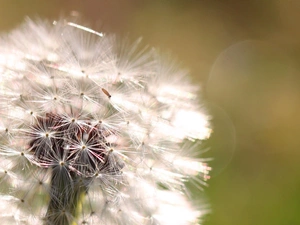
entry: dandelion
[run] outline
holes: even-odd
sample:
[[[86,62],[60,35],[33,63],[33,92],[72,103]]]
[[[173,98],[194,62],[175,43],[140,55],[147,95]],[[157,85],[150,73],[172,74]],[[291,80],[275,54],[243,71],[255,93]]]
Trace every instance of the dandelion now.
[[[209,118],[198,103],[195,88],[187,79],[187,72],[179,69],[175,63],[160,56],[155,49],[141,48],[140,39],[132,43],[127,40],[120,43],[114,35],[100,33],[83,26],[63,20],[53,22],[41,21],[34,22],[28,19],[21,27],[2,37],[0,43],[0,179],[1,222],[5,224],[43,224],[47,225],[112,224],[136,225],[147,224],[197,224],[205,210],[189,198],[186,182],[190,181],[200,188],[209,177],[208,173],[210,169],[204,159],[199,157],[198,144],[210,136]]]

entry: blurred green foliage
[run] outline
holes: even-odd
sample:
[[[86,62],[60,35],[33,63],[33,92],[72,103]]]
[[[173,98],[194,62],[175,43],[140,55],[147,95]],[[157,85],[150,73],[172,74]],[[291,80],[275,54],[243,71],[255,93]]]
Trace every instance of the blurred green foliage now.
[[[271,0],[267,1],[255,0],[248,1],[232,0],[180,0],[151,1],[135,0],[89,0],[15,1],[0,0],[0,30],[4,32],[20,24],[26,16],[48,18],[53,19],[77,13],[96,28],[123,35],[128,33],[132,39],[143,36],[146,44],[171,52],[191,71],[193,81],[202,86],[202,95],[213,118],[214,134],[205,144],[212,149],[205,155],[216,158],[211,164],[214,169],[209,184],[209,188],[205,188],[213,211],[205,220],[204,225],[265,225],[300,224],[298,213],[300,209],[300,162],[299,136],[300,134],[299,104],[300,96],[300,30],[297,25],[300,20],[300,1]]]

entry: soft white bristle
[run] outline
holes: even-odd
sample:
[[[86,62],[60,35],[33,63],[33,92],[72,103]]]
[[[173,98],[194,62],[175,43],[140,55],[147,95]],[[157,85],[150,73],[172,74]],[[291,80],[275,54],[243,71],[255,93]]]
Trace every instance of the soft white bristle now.
[[[141,47],[141,39],[131,43],[128,39],[120,42],[114,35],[101,33],[84,26],[63,20],[52,23],[45,21],[33,21],[28,19],[24,24],[1,39],[0,54],[0,193],[1,208],[0,217],[7,224],[55,224],[60,225],[83,224],[113,224],[134,225],[151,224],[180,225],[197,224],[199,217],[204,214],[203,207],[190,199],[185,183],[190,180],[200,188],[209,177],[208,173],[210,169],[202,158],[195,157],[197,153],[196,144],[210,136],[211,130],[209,123],[210,118],[199,105],[196,93],[197,89],[188,80],[186,71],[177,68],[175,63],[162,57],[155,50]]]

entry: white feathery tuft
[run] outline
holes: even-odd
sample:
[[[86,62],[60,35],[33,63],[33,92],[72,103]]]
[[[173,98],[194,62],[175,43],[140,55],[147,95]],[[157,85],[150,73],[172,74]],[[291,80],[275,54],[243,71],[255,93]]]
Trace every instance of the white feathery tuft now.
[[[198,224],[200,217],[208,210],[190,198],[186,184],[189,180],[200,189],[209,177],[210,166],[199,155],[199,143],[211,135],[210,118],[199,103],[196,92],[197,88],[188,81],[188,72],[177,68],[176,62],[165,59],[154,49],[141,48],[141,39],[131,43],[128,39],[120,41],[113,35],[97,32],[87,27],[63,20],[53,22],[28,20],[20,27],[0,39],[0,199],[1,204],[0,220],[7,224],[43,224],[48,225],[105,224],[144,225],[142,224],[179,225]]]

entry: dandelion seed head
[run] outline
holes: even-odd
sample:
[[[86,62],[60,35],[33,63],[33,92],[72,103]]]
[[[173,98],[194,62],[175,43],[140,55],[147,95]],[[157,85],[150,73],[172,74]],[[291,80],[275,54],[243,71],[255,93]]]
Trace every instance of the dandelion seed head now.
[[[197,98],[197,89],[188,80],[186,71],[177,68],[176,63],[168,59],[164,59],[155,49],[141,48],[141,39],[131,43],[128,38],[120,42],[114,35],[98,32],[79,24],[62,20],[52,22],[27,20],[23,25],[0,39],[0,61],[0,201],[8,207],[1,209],[0,218],[7,224],[129,224],[175,224],[182,225],[196,224],[205,211],[190,198],[185,182],[190,181],[201,188],[209,177],[210,166],[199,155],[196,148],[201,141],[208,138],[212,132],[209,123],[210,118],[202,108]],[[8,208],[14,209],[13,215]]]

